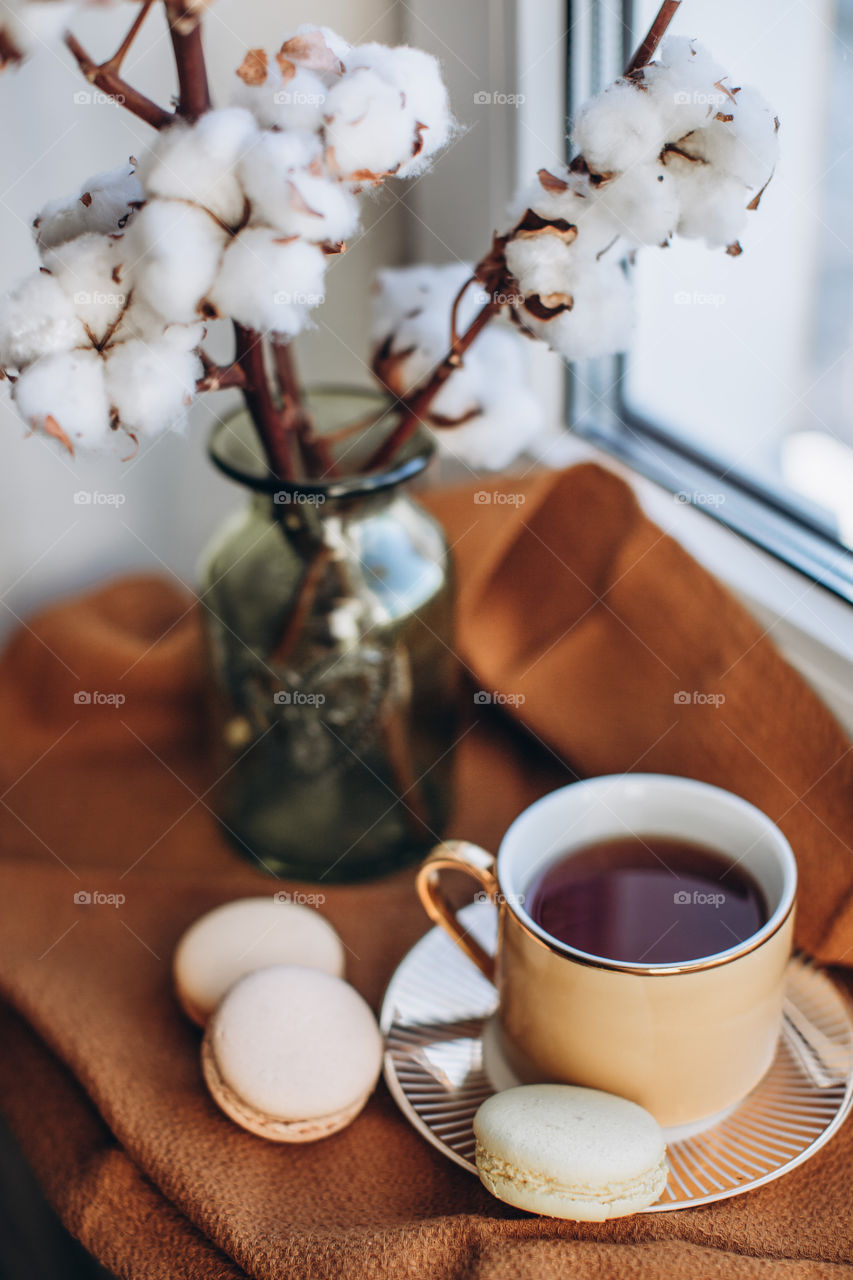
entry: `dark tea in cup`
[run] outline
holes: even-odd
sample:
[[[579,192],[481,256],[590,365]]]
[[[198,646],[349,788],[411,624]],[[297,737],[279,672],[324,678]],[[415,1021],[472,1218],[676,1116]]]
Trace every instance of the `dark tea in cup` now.
[[[763,893],[751,874],[714,849],[681,839],[654,835],[627,835],[603,840],[567,851],[555,859],[532,882],[526,894],[526,907],[533,920],[554,938],[582,952],[614,961],[642,964],[678,964],[718,954],[736,947],[761,929],[770,916]]]

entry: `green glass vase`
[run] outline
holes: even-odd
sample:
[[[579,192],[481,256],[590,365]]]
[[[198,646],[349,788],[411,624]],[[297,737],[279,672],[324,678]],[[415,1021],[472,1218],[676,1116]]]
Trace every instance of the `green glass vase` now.
[[[210,453],[217,467],[252,491],[246,509],[222,528],[206,552],[200,579],[210,671],[209,685],[218,778],[214,802],[223,830],[239,851],[273,873],[318,881],[353,880],[386,872],[418,857],[442,836],[450,805],[458,664],[453,651],[453,604],[449,552],[441,527],[404,490],[429,462],[434,445],[426,433],[415,437],[385,472],[336,476],[327,482],[280,484],[267,473],[250,419],[243,413],[215,428]],[[374,393],[328,388],[308,394],[315,432],[328,432],[357,419],[381,418],[387,403]]]

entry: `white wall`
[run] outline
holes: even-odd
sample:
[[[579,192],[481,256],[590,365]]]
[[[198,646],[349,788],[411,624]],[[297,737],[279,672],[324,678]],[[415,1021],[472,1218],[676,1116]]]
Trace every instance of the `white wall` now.
[[[191,585],[200,549],[224,514],[242,500],[237,488],[218,476],[204,458],[205,440],[214,414],[224,414],[236,399],[220,392],[194,408],[186,437],[164,436],[132,462],[70,460],[40,438],[25,439],[23,426],[5,399],[0,408],[0,635],[43,601],[127,568],[173,571]],[[18,71],[0,75],[0,117],[4,122],[0,167],[0,287],[5,288],[37,265],[29,228],[30,219],[46,200],[74,189],[93,173],[112,168],[143,150],[151,131],[114,105],[74,101],[83,86],[67,53],[44,50]],[[371,207],[361,239],[331,265],[327,300],[315,331],[301,343],[303,373],[308,379],[365,380],[365,297],[371,273],[379,265],[400,260],[402,219],[397,195],[388,190]],[[397,9],[383,0],[314,0],[308,5],[291,0],[216,0],[207,19],[206,43],[216,101],[226,101],[230,79],[247,46],[276,47],[292,27],[307,19],[330,25],[351,41],[378,40],[393,43],[399,39]],[[160,10],[152,13],[125,67],[128,80],[166,104],[174,87],[170,46]],[[113,52],[136,7],[120,3],[110,10],[94,10],[75,24],[75,32],[95,57]],[[122,505],[76,505],[73,495],[81,490],[121,495]]]

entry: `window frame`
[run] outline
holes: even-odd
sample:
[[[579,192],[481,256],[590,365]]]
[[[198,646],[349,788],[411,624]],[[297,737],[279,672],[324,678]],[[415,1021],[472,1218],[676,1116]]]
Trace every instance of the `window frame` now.
[[[806,500],[786,499],[785,492],[744,473],[633,410],[624,399],[626,357],[594,363],[599,367],[585,373],[583,382],[569,366],[566,377],[567,423],[574,433],[707,514],[848,603],[853,603],[853,553],[839,541],[833,524],[816,505],[809,510]],[[570,112],[616,73],[615,60],[625,64],[639,36],[635,30],[633,0],[622,0],[621,8],[609,10],[597,0],[566,0],[567,39],[566,62]],[[714,504],[703,502],[710,494],[718,500]]]

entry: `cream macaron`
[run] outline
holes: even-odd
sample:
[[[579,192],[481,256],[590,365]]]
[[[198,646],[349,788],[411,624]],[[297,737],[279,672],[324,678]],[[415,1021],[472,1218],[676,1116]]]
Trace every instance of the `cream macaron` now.
[[[493,1095],[482,1104],[475,1115],[476,1163],[482,1184],[500,1200],[530,1212],[580,1221],[601,1221],[635,1212],[656,1202],[665,1188],[667,1177],[665,1145],[661,1129],[652,1116],[640,1106],[615,1095],[581,1087],[548,1084],[519,1086]]]
[[[212,1098],[232,1120],[254,1134],[277,1142],[305,1142],[323,1138],[343,1128],[360,1112],[377,1083],[384,1047],[373,1013],[359,994],[341,979],[321,971],[293,966],[272,966],[243,977],[221,1001],[208,1024],[202,1046],[202,1070]]]
[[[232,901],[210,911],[195,921],[180,939],[173,958],[173,979],[178,1000],[188,1016],[203,1028],[218,1003],[234,983],[252,971],[276,964],[295,964],[317,969],[337,977],[344,975],[344,948],[334,928],[313,908],[269,895]]]

